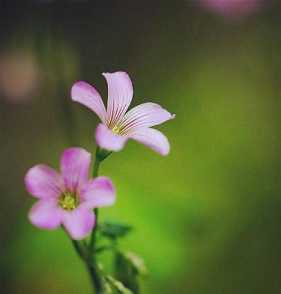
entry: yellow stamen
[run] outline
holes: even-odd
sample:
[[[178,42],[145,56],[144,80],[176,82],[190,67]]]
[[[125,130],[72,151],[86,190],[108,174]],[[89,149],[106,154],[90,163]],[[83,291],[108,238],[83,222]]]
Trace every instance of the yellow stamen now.
[[[117,135],[120,134],[120,130],[121,131],[119,127],[116,125],[112,128],[112,132]]]
[[[78,205],[79,203],[78,198],[76,194],[71,192],[65,192],[60,196],[59,200],[59,204],[63,209],[67,210],[71,210],[75,209]]]

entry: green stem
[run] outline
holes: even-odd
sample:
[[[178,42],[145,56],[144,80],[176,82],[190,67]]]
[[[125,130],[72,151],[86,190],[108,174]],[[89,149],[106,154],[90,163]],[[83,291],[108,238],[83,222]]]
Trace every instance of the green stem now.
[[[76,251],[79,256],[85,263],[89,272],[91,279],[92,285],[95,290],[95,294],[102,294],[102,285],[100,276],[98,270],[97,264],[95,262],[93,265],[92,261],[91,254],[89,254],[89,250],[88,250],[87,246],[86,246],[80,242],[75,240],[72,240],[73,245]]]
[[[96,150],[96,155],[93,169],[93,173],[92,174],[94,178],[98,176],[99,168],[100,164],[102,160],[100,159],[99,154],[100,150],[98,146]],[[92,252],[93,252],[95,248],[96,238],[96,231],[98,230],[94,229],[92,232],[89,247]],[[98,212],[99,214],[98,208],[96,208],[94,209],[95,215],[95,229],[98,225]]]
[[[103,294],[102,278],[98,266],[96,258],[96,254],[97,250],[96,245],[96,235],[98,224],[98,210],[96,207],[94,210],[96,218],[96,224],[94,230],[92,231],[91,238],[89,244],[84,243],[74,240],[72,240],[73,245],[77,253],[80,257],[85,263],[89,272],[91,279],[92,284],[96,294]],[[98,176],[99,168],[102,161],[112,153],[101,149],[97,147],[94,166],[93,169],[93,174],[92,172],[94,178]]]
[[[102,161],[108,157],[111,153],[111,152],[101,149],[98,147],[97,146],[96,152],[95,161],[92,174],[94,178],[98,176],[99,170],[100,165]],[[92,232],[89,246],[91,251],[94,252],[95,248],[96,238],[96,229],[94,229]],[[99,212],[98,208],[96,208],[94,209],[96,220],[96,224],[95,228],[97,228],[98,226],[98,222]]]
[[[103,289],[101,277],[99,272],[98,267],[96,263],[88,263],[87,266],[89,273],[91,277],[92,284],[96,294],[101,294],[103,293]]]
[[[89,244],[83,243],[80,241],[72,240],[73,245],[76,251],[80,258],[84,261],[86,265],[91,278],[91,281],[96,294],[103,294],[102,278],[98,266],[96,258],[96,254],[97,250],[96,245],[96,235],[98,224],[98,210],[96,207],[94,210],[96,218],[96,224],[94,230],[92,231],[91,238]],[[93,174],[92,172],[94,178],[98,176],[99,168],[102,161],[112,153],[101,149],[97,147],[94,166],[93,169]]]
[[[84,260],[84,254],[79,242],[75,240],[72,240],[72,243],[78,255]]]
[[[94,178],[98,176],[99,168],[100,164],[102,160],[102,159],[99,154],[100,153],[100,149],[98,146],[96,150],[95,160],[94,164],[93,171],[92,175]]]
[[[87,263],[87,266],[92,279],[93,284],[97,294],[102,294],[103,289],[102,288],[102,283],[98,268],[98,267],[95,254],[96,252],[96,235],[98,224],[98,219],[99,213],[98,208],[94,208],[96,221],[95,228],[92,232],[90,241],[88,247],[88,249],[90,257],[90,262]],[[105,158],[111,154],[112,153],[104,150],[102,150],[98,147],[97,146],[95,160],[92,174],[95,179],[98,176],[100,164]]]

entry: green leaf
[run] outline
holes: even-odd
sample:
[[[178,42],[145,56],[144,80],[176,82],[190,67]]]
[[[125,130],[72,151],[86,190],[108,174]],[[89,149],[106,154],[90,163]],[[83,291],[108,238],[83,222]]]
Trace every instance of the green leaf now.
[[[118,238],[126,236],[127,234],[131,232],[132,228],[132,227],[126,224],[115,222],[105,222],[100,224],[99,223],[98,229],[100,233],[101,234],[106,237],[114,240]]]
[[[122,252],[118,251],[115,256],[115,260],[116,276],[122,283],[134,293],[139,293],[140,289],[139,288],[139,284],[138,277],[141,275],[145,275],[147,272],[147,270],[142,259],[134,253],[132,252]]]
[[[103,293],[106,294],[112,294],[114,293],[112,288],[110,284],[105,280],[104,279],[103,286]]]
[[[120,294],[132,294],[134,293],[127,288],[119,281],[115,279],[111,276],[104,276],[106,283],[105,290],[107,286],[107,292],[104,293],[108,294],[115,293],[111,291],[114,290],[116,290],[114,291]]]
[[[147,273],[148,272],[143,259],[139,256],[133,252],[129,251],[128,252],[124,252],[123,255],[135,270],[137,274],[142,275],[146,275]]]

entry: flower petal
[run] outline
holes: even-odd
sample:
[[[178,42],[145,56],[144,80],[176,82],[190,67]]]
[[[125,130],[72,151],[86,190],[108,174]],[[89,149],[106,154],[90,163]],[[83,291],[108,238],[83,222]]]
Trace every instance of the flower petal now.
[[[71,238],[76,240],[80,240],[84,238],[90,233],[94,226],[95,222],[95,216],[93,212],[88,209],[80,206],[72,211],[64,211],[62,222],[65,228],[71,237]]]
[[[113,127],[116,123],[122,119],[128,108],[131,102],[133,95],[133,87],[130,78],[127,73],[123,72],[117,72],[113,73],[103,73],[103,75],[106,79],[108,87],[108,94],[107,113],[108,117],[107,118],[107,126]]]
[[[62,212],[60,208],[57,206],[57,202],[56,199],[49,199],[47,200],[43,199],[45,200],[40,200],[36,203],[34,204],[29,213],[28,217],[32,224],[40,228],[52,230],[57,228],[61,223],[62,216]]]
[[[159,131],[155,129],[149,128],[143,128],[145,129],[140,129],[135,131],[134,133],[130,135],[130,139],[131,138],[147,146],[158,153],[164,156],[169,154],[170,149],[170,145],[168,140],[166,136]]]
[[[175,115],[173,115],[163,108],[158,104],[148,102],[150,103],[144,103],[137,106],[131,109],[124,117],[122,121],[119,125],[120,128],[124,134],[130,133],[131,131],[135,129],[154,126],[162,123],[175,117]]]
[[[90,208],[100,207],[104,206],[108,206],[114,204],[116,196],[114,187],[111,180],[109,178],[105,177],[98,177],[87,184],[83,190],[80,195],[84,200],[83,204],[87,207]]]
[[[104,149],[112,151],[120,151],[124,146],[128,139],[126,136],[123,136],[115,134],[103,124],[99,124],[97,127],[95,135],[97,145]]]
[[[28,192],[37,198],[47,198],[58,197],[63,189],[63,181],[61,177],[58,172],[51,168],[46,165],[41,164],[33,167],[29,169],[25,177],[25,185]]]
[[[82,104],[90,109],[98,115],[102,122],[105,122],[106,118],[106,112],[104,104],[100,95],[96,89],[94,87],[87,83],[82,81],[78,81],[72,86],[71,93],[72,100],[78,102]]]
[[[91,159],[91,154],[84,149],[76,147],[72,147],[65,150],[61,157],[61,171],[65,184],[66,188],[72,191],[78,191],[83,184],[87,183]]]

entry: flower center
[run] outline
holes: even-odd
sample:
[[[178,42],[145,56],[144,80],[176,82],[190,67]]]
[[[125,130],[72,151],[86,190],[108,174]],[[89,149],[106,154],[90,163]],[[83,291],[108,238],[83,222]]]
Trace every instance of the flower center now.
[[[112,129],[112,132],[117,135],[119,135],[121,130],[120,127],[119,128],[116,124]]]
[[[61,207],[66,210],[72,210],[76,208],[77,208],[78,204],[79,204],[79,200],[76,194],[72,192],[68,192],[69,191],[62,193],[62,194],[59,199],[59,202],[58,202]]]

